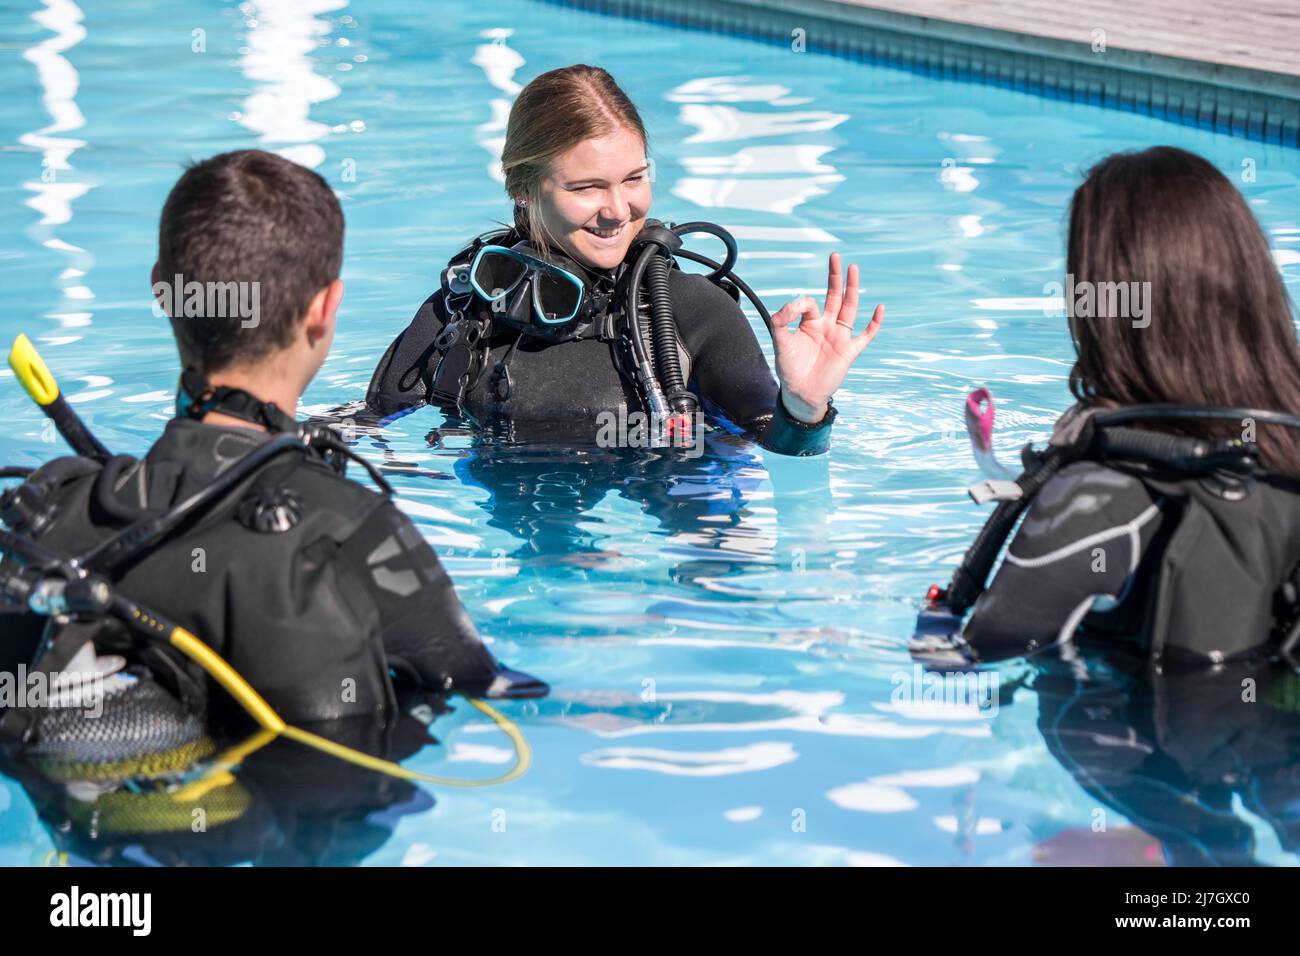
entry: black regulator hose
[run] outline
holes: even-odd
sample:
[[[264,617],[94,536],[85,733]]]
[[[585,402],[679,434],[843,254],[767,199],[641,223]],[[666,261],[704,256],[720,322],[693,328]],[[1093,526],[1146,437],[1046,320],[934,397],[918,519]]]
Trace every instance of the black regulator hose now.
[[[711,281],[716,281],[721,278],[733,278],[731,274],[738,259],[738,249],[734,237],[726,230],[717,224],[701,221],[692,221],[672,227],[672,232],[679,238],[690,234],[701,233],[712,235],[723,242],[727,253],[723,263],[709,263],[714,270],[706,277]],[[687,255],[696,261],[705,261],[696,255]],[[680,247],[671,251],[675,254],[683,254]]]
[[[628,284],[627,307],[629,324],[633,333],[633,345],[638,361],[653,369],[654,363],[653,345],[641,333],[641,288],[650,259],[657,253],[653,246],[646,246],[634,261]]]
[[[734,237],[721,226],[703,221],[694,221],[673,226],[650,220],[635,238],[629,253],[633,258],[627,284],[626,310],[634,354],[649,394],[649,405],[662,404],[674,415],[693,414],[699,406],[695,396],[688,390],[679,352],[677,331],[669,288],[669,277],[675,255],[706,265],[711,271],[705,278],[716,283],[725,278],[745,294],[761,316],[769,332],[773,334],[771,315],[755,292],[732,272],[738,259],[738,249]],[[727,253],[721,263],[701,254],[684,249],[681,237],[696,233],[712,235],[723,243]],[[641,325],[641,291],[645,288],[650,306],[650,336],[643,336]]]
[[[1163,403],[1121,407],[1113,411],[1100,413],[1095,418],[1095,424],[1101,428],[1140,420],[1173,419],[1223,419],[1243,422],[1249,420],[1262,424],[1276,425],[1300,430],[1300,416],[1287,412],[1241,407],[1223,407],[1203,405],[1183,405]]]
[[[692,414],[697,406],[696,399],[687,389],[682,370],[675,322],[669,290],[669,276],[668,253],[656,250],[647,267],[651,308],[652,334],[658,377],[669,407],[673,413]]]
[[[213,481],[163,513],[149,514],[124,528],[115,535],[77,558],[76,564],[113,576],[132,566],[158,545],[167,540],[189,521],[198,519],[249,478],[266,463],[287,451],[304,449],[304,441],[300,435],[282,432],[263,443],[240,459]]]
[[[649,412],[653,415],[668,416],[683,411],[681,395],[686,394],[677,349],[676,331],[667,279],[669,257],[681,247],[681,240],[672,230],[655,220],[646,224],[634,240],[630,252],[635,257],[627,285],[626,302],[628,322]],[[651,310],[651,335],[647,338],[641,332],[641,293],[648,274],[656,277],[648,290]],[[670,404],[665,392],[672,392],[677,399]],[[665,357],[672,363],[664,366]],[[671,377],[664,380],[665,372]]]
[[[652,341],[642,334],[641,323],[641,285],[650,259],[658,253],[654,245],[647,245],[636,257],[627,282],[626,307],[631,343],[641,386],[646,390],[647,410],[655,414],[666,412],[661,391],[656,375]]]

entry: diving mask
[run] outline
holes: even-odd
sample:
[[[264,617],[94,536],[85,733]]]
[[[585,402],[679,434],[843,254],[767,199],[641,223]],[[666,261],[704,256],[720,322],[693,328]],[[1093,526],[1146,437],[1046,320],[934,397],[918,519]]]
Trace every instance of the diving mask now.
[[[469,277],[472,288],[483,299],[492,304],[494,313],[506,324],[544,338],[566,338],[603,306],[589,291],[577,264],[558,255],[544,260],[529,243],[521,242],[510,248],[497,245],[486,245],[479,249],[471,264]]]

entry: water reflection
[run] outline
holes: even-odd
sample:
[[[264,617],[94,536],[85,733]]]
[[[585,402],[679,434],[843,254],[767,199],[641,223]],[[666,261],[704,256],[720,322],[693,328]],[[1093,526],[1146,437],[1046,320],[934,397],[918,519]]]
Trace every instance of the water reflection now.
[[[1045,668],[1033,685],[1039,700],[1038,727],[1050,752],[1101,807],[1120,815],[1158,841],[1168,865],[1247,865],[1268,862],[1300,862],[1300,761],[1300,678],[1294,672],[1253,659],[1198,673],[1167,673],[1132,678],[1094,659],[1071,666],[1055,665]],[[1105,814],[1093,813],[1094,842],[1080,832],[1079,846],[1105,843]]]
[[[724,105],[686,104],[681,109],[679,119],[686,125],[695,127],[697,131],[683,141],[688,144],[728,142],[766,137],[830,131],[849,119],[849,115],[827,111],[748,112]]]
[[[792,96],[789,88],[778,83],[766,82],[756,82],[749,76],[732,77],[698,77],[682,82],[666,95],[665,99],[671,102],[688,103],[732,102],[764,102],[777,106],[788,106],[801,105],[811,102],[811,98]]]
[[[793,178],[773,178],[751,181],[721,180],[686,177],[679,180],[672,190],[674,195],[705,208],[720,207],[788,214],[814,198],[827,194],[830,186],[843,181],[842,175]]]
[[[386,844],[403,816],[428,812],[434,805],[434,797],[414,783],[361,768],[292,742],[274,740],[264,733],[230,740],[212,757],[189,767],[179,754],[161,753],[139,761],[139,765],[94,764],[89,756],[74,764],[24,762],[7,755],[0,760],[0,769],[23,788],[55,848],[44,863],[113,865],[356,865]],[[402,762],[438,741],[432,734],[431,720],[447,711],[441,699],[414,696],[405,700],[403,716],[385,725],[365,720],[334,721],[307,726],[313,732],[384,759]]]
[[[671,187],[673,195],[705,208],[730,208],[788,215],[814,198],[825,195],[845,178],[822,159],[832,148],[826,144],[794,142],[775,145],[755,145],[722,155],[683,156],[682,163],[692,175],[681,178]],[[681,104],[678,120],[697,129],[684,143],[720,143],[764,137],[788,137],[831,130],[848,119],[848,115],[823,111],[776,110],[764,112],[746,111],[727,104],[742,102],[760,102],[777,107],[803,105],[809,100],[789,97],[789,89],[778,84],[751,83],[747,77],[707,77],[685,81],[665,97]]]
[[[342,92],[334,80],[317,72],[312,54],[333,29],[331,21],[319,15],[347,7],[347,0],[259,0],[240,5],[248,32],[239,60],[240,71],[257,85],[245,99],[238,122],[258,135],[258,142],[285,157],[310,168],[318,167],[325,159],[324,149],[315,142],[329,135],[331,127],[309,117],[313,105],[335,98]]]
[[[506,42],[515,31],[507,28],[492,28],[481,33],[482,37],[491,42],[477,46],[471,62],[482,69],[488,82],[503,95],[491,98],[488,103],[491,117],[475,129],[475,141],[491,155],[487,167],[488,175],[499,182],[505,182],[500,161],[510,109],[514,98],[523,88],[513,77],[525,63],[523,57]]]
[[[83,139],[62,135],[83,128],[86,121],[76,101],[81,75],[64,55],[84,40],[88,33],[82,25],[83,11],[71,0],[45,0],[44,7],[30,17],[54,35],[25,50],[22,57],[35,66],[43,103],[53,122],[19,137],[20,144],[42,152],[40,179],[25,182],[23,187],[35,194],[25,202],[42,217],[27,233],[44,247],[64,255],[67,265],[58,278],[64,300],[58,311],[46,314],[66,329],[89,325],[93,314],[86,310],[94,295],[85,278],[95,261],[89,252],[58,237],[55,227],[66,225],[73,219],[73,202],[94,188],[89,183],[61,181],[75,170],[70,161],[73,153],[87,145]],[[61,336],[56,345],[76,341],[80,336]]]
[[[681,559],[675,571],[681,577],[718,573],[720,565],[730,566],[772,556],[775,528],[754,513],[752,500],[761,495],[768,474],[751,446],[716,436],[706,440],[705,454],[693,459],[675,452],[593,447],[575,448],[569,444],[480,440],[454,467],[464,483],[485,489],[490,495],[481,505],[489,514],[488,525],[508,532],[521,542],[511,558],[534,568],[588,568],[616,562],[620,555],[607,547],[611,534],[591,512],[609,493],[629,502],[654,519],[667,537],[661,551]]]

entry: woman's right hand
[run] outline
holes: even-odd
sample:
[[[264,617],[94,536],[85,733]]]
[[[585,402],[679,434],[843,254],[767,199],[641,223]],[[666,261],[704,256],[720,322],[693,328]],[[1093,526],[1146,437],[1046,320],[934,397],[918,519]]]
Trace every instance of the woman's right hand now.
[[[788,303],[773,315],[776,369],[786,410],[796,419],[810,424],[818,422],[826,415],[830,398],[842,383],[849,368],[875,336],[883,321],[885,306],[878,304],[868,325],[855,336],[853,330],[858,304],[859,274],[857,265],[849,266],[847,284],[843,283],[840,255],[832,252],[829,262],[827,291],[824,308],[820,308],[812,297],[806,296]],[[797,318],[801,319],[797,327],[789,331],[790,324]]]

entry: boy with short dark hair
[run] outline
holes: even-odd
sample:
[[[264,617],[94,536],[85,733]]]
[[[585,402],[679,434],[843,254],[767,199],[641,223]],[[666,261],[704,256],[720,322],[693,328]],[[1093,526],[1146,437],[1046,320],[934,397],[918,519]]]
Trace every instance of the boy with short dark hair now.
[[[325,455],[305,439],[301,448],[274,457],[202,515],[119,574],[118,585],[131,598],[167,614],[220,652],[287,721],[392,716],[395,702],[392,672],[424,688],[491,696],[536,696],[547,692],[543,683],[501,667],[484,647],[432,549],[390,499],[346,479],[332,462],[348,451],[337,440]],[[30,534],[60,554],[80,553],[109,538],[134,520],[172,507],[206,487],[276,433],[304,434],[292,417],[302,393],[328,355],[342,293],[343,216],[335,195],[319,174],[273,154],[250,149],[216,156],[189,167],[168,196],[161,219],[153,290],[170,318],[184,369],[177,416],[142,460],[117,455],[98,468],[84,458],[77,467],[47,465],[30,480],[44,480],[55,518]],[[193,665],[178,658],[154,663],[188,670],[199,684]]]

